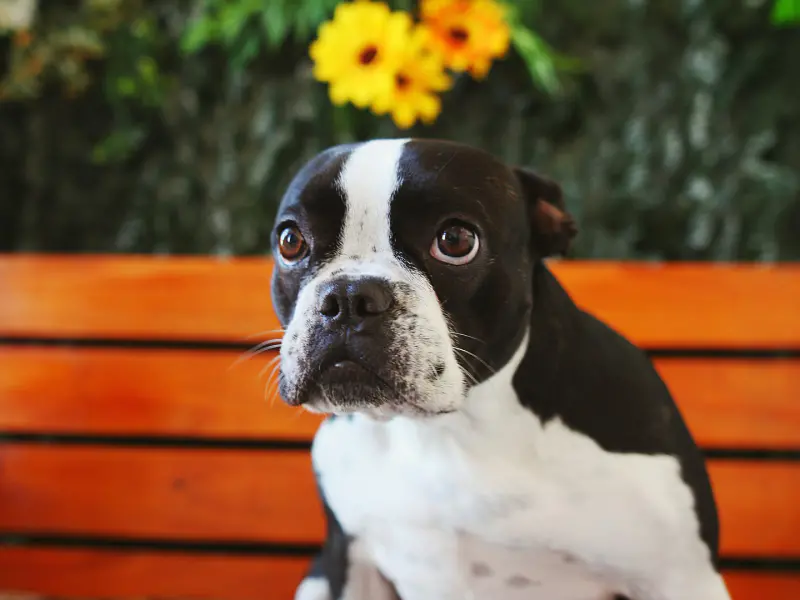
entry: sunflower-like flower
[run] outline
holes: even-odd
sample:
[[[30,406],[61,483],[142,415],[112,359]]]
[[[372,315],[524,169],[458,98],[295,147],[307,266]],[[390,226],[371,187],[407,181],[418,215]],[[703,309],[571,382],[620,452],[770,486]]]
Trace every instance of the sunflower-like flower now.
[[[406,54],[414,21],[407,12],[392,12],[386,4],[364,0],[338,4],[332,20],[321,25],[317,38],[310,47],[310,55],[314,63],[313,76],[320,81],[329,83],[329,95],[334,105],[342,105],[349,102],[360,108],[366,108],[378,97],[384,98],[393,91],[396,81],[396,74]]]
[[[417,26],[414,30],[404,52],[394,79],[394,84],[389,92],[377,96],[371,107],[376,114],[390,113],[395,124],[402,129],[411,127],[418,119],[428,124],[433,122],[441,111],[441,100],[437,94],[450,88],[452,80],[445,72],[441,55],[430,51],[431,36],[430,31],[422,26]]]
[[[482,79],[488,74],[492,61],[505,55],[508,51],[510,43],[510,32],[503,6],[495,0],[421,0],[420,5],[422,18],[432,31],[434,48],[443,55],[446,66],[457,72],[468,71],[475,79]]]

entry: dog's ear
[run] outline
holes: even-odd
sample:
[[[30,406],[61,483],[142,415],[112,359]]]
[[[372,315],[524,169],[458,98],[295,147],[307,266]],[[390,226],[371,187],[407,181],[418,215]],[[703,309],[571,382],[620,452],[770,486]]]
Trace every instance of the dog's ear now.
[[[564,254],[568,251],[571,241],[576,235],[578,230],[575,221],[566,211],[560,186],[555,182],[543,177],[528,169],[517,167],[513,169],[516,176],[528,207],[532,237],[532,243],[538,254],[542,257]]]

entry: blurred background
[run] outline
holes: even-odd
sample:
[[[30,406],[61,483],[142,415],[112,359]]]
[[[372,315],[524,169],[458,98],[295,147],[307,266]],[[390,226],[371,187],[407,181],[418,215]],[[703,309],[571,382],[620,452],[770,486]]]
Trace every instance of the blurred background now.
[[[514,3],[530,44],[518,37],[505,57],[493,63],[486,80],[457,73],[453,88],[442,95],[442,111],[434,123],[399,132],[390,118],[346,105],[334,108],[325,85],[314,79],[308,49],[320,23],[331,18],[337,0],[0,0],[0,251],[253,254],[267,253],[272,216],[287,181],[304,161],[331,144],[397,134],[454,139],[480,146],[511,162],[529,165],[559,180],[581,228],[574,256],[602,258],[786,261],[800,259],[800,29],[793,23],[792,0],[522,0]],[[395,9],[413,9],[413,1],[388,2]]]

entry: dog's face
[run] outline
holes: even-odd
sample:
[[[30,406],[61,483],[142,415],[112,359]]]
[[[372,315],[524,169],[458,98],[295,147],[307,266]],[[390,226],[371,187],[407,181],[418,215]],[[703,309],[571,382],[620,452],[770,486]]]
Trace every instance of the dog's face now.
[[[531,281],[533,261],[563,248],[574,233],[570,219],[564,214],[558,186],[526,171],[507,167],[482,151],[456,144],[429,140],[379,140],[333,148],[317,156],[297,174],[281,202],[273,234],[274,269],[272,291],[276,311],[285,330],[281,352],[280,393],[286,402],[316,411],[337,413],[359,411],[379,418],[397,415],[434,415],[458,410],[469,388],[502,367],[521,343],[533,299]]]

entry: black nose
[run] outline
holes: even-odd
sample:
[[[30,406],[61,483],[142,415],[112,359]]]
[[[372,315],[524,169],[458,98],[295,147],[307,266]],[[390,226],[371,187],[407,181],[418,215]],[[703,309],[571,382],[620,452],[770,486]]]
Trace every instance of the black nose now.
[[[320,295],[319,312],[328,327],[342,326],[357,328],[379,321],[381,316],[384,316],[393,304],[392,290],[387,281],[372,277],[367,277],[356,279],[350,279],[344,278],[335,280],[327,284],[322,290]]]

